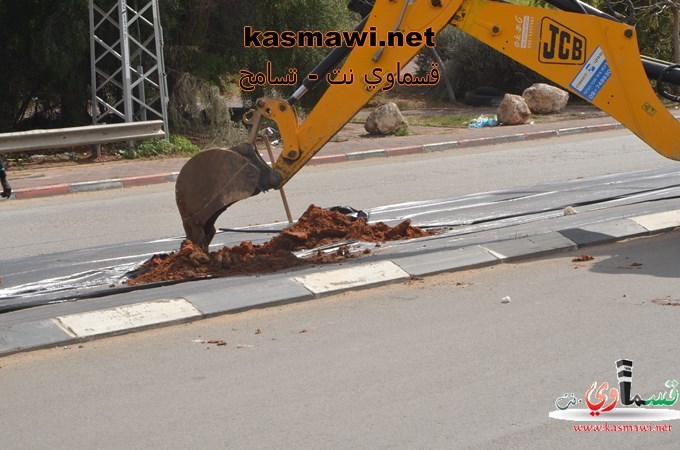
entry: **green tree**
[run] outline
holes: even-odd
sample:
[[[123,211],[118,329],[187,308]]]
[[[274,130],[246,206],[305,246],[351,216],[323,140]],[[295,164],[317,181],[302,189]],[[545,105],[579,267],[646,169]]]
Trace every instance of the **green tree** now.
[[[191,2],[179,0],[166,0],[160,3],[165,40],[166,70],[169,78],[171,126],[176,130],[196,131],[209,138],[216,145],[231,144],[239,135],[227,123],[229,119],[229,106],[225,97],[238,98],[247,105],[262,96],[288,97],[296,87],[279,87],[276,91],[267,86],[241,96],[237,85],[241,70],[260,72],[265,70],[267,61],[271,62],[275,75],[286,75],[290,68],[297,69],[299,81],[331,50],[324,48],[310,48],[274,49],[244,48],[244,27],[266,31],[351,29],[359,18],[348,10],[348,0],[198,0]],[[302,106],[313,104],[323,91],[323,86],[303,99]]]
[[[259,9],[253,25],[256,29],[271,30],[279,32],[286,30],[298,31],[305,30],[312,30],[324,32],[332,30],[352,30],[359,20],[359,16],[351,17],[348,7],[348,1],[328,0],[280,0],[267,2],[267,7]],[[271,49],[245,49],[244,58],[241,62],[244,69],[252,71],[263,71],[267,61],[271,61],[276,73],[283,75],[287,73],[288,68],[296,68],[300,81],[332,50],[327,48],[301,48],[297,47],[290,49],[281,48]],[[287,96],[294,92],[295,87],[277,88],[280,95]],[[252,99],[263,94],[269,95],[276,93],[271,89],[266,89],[262,92],[256,90],[250,97]],[[308,104],[316,100],[324,88],[314,95],[308,95]]]
[[[623,22],[627,22],[629,16],[633,16],[632,23],[636,29],[641,54],[665,60],[674,61],[680,64],[680,0],[594,0],[588,3],[606,13],[615,17]],[[542,0],[529,0],[532,4],[545,5]]]
[[[671,60],[676,63],[680,63],[680,0],[636,0],[636,28],[638,32],[639,41],[644,53],[662,59]]]
[[[376,0],[350,0],[349,5],[349,9],[357,13],[362,17],[367,16],[371,11]]]
[[[267,61],[271,61],[276,75],[286,75],[288,68],[297,68],[300,80],[331,50],[323,48],[262,49],[254,48],[244,48],[244,26],[250,26],[257,30],[285,31],[351,29],[356,19],[348,9],[348,0],[233,0],[199,0],[195,2],[185,2],[178,0],[170,0],[161,4],[166,40],[166,59],[171,87],[185,73],[191,73],[224,88],[227,83],[235,84],[241,70],[264,71]],[[273,94],[271,89],[258,89],[249,98]],[[282,95],[290,94],[292,89],[280,89]]]
[[[454,27],[447,27],[436,36],[436,50],[446,66],[444,71],[458,98],[463,98],[466,92],[482,87],[491,87],[508,92],[518,94],[535,82],[545,82],[543,77],[482,42]],[[416,59],[420,68],[428,68],[433,56],[428,52],[421,52]],[[441,83],[440,89],[435,93],[441,96],[445,84]]]
[[[81,124],[87,119],[86,110],[90,77],[87,0],[0,0],[0,81],[0,131],[11,131],[20,128],[33,128],[52,125],[65,126]]]
[[[0,132],[26,128],[79,125],[88,123],[87,106],[90,95],[88,0],[0,0],[0,121]],[[243,28],[247,25],[266,30],[326,30],[351,28],[354,18],[347,8],[349,0],[194,0],[161,0],[159,4],[164,31],[166,62],[170,89],[181,79],[203,80],[222,89],[235,82],[241,69],[262,70],[269,59],[282,74],[290,67],[297,68],[301,77],[320,60],[329,49],[272,49],[268,51],[243,48]],[[256,95],[272,93],[257,91]]]

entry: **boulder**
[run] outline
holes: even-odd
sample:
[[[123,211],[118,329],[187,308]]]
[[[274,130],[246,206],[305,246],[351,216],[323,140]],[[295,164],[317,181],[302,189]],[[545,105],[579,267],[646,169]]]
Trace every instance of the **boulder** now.
[[[364,126],[366,131],[371,134],[384,135],[389,135],[408,129],[408,124],[395,103],[389,102],[373,111],[369,115]]]
[[[563,111],[567,104],[569,97],[568,92],[556,87],[541,83],[537,83],[524,90],[522,95],[532,113],[545,114],[557,113]]]
[[[523,97],[506,93],[496,112],[498,121],[506,125],[513,125],[524,124],[528,122],[531,114],[531,111]]]

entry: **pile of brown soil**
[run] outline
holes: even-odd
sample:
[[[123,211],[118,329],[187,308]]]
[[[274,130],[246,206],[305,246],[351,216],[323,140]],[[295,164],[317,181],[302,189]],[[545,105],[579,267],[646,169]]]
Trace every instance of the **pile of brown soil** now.
[[[278,235],[262,245],[253,245],[250,241],[208,253],[189,241],[184,241],[179,251],[168,254],[155,255],[138,268],[127,283],[131,285],[154,282],[184,280],[196,278],[267,273],[301,265],[330,262],[349,257],[350,253],[346,247],[340,247],[337,251],[330,254],[319,252],[315,255],[304,259],[296,258],[293,251],[313,249],[328,244],[345,240],[355,240],[367,242],[381,242],[430,236],[433,233],[410,225],[410,220],[406,220],[395,227],[391,227],[381,222],[369,225],[363,218],[353,219],[339,212],[325,210],[312,204],[295,225],[286,228]]]

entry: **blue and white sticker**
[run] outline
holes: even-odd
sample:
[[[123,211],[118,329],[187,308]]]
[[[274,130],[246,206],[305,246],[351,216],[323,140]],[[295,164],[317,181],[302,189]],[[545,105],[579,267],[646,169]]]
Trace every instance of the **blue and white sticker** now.
[[[611,71],[602,49],[598,46],[589,58],[573,80],[570,85],[571,88],[587,100],[592,102],[610,77]]]

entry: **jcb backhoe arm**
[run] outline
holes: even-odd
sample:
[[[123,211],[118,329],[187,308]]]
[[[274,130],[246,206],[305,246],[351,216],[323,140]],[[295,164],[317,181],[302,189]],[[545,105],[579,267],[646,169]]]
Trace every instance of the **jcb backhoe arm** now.
[[[214,224],[218,216],[233,203],[267,189],[280,188],[299,170],[375,95],[397,74],[398,67],[404,67],[423,46],[380,46],[390,31],[399,30],[418,33],[437,32],[449,24],[462,30],[592,103],[618,120],[661,154],[671,159],[680,159],[680,125],[657,98],[648,80],[649,71],[660,73],[664,80],[680,84],[677,67],[640,57],[634,28],[575,0],[550,0],[553,4],[569,12],[482,0],[377,0],[372,12],[356,29],[376,31],[378,46],[337,47],[317,67],[288,101],[268,98],[258,100],[253,112],[254,130],[250,142],[229,150],[210,150],[193,157],[182,170],[177,180],[176,195],[187,238],[206,249],[215,232]],[[271,169],[262,161],[255,148],[256,131],[263,116],[276,122],[283,141],[282,153]],[[300,97],[328,74],[346,56],[336,77],[352,75],[352,83],[331,84],[303,122],[299,121],[293,105]]]

